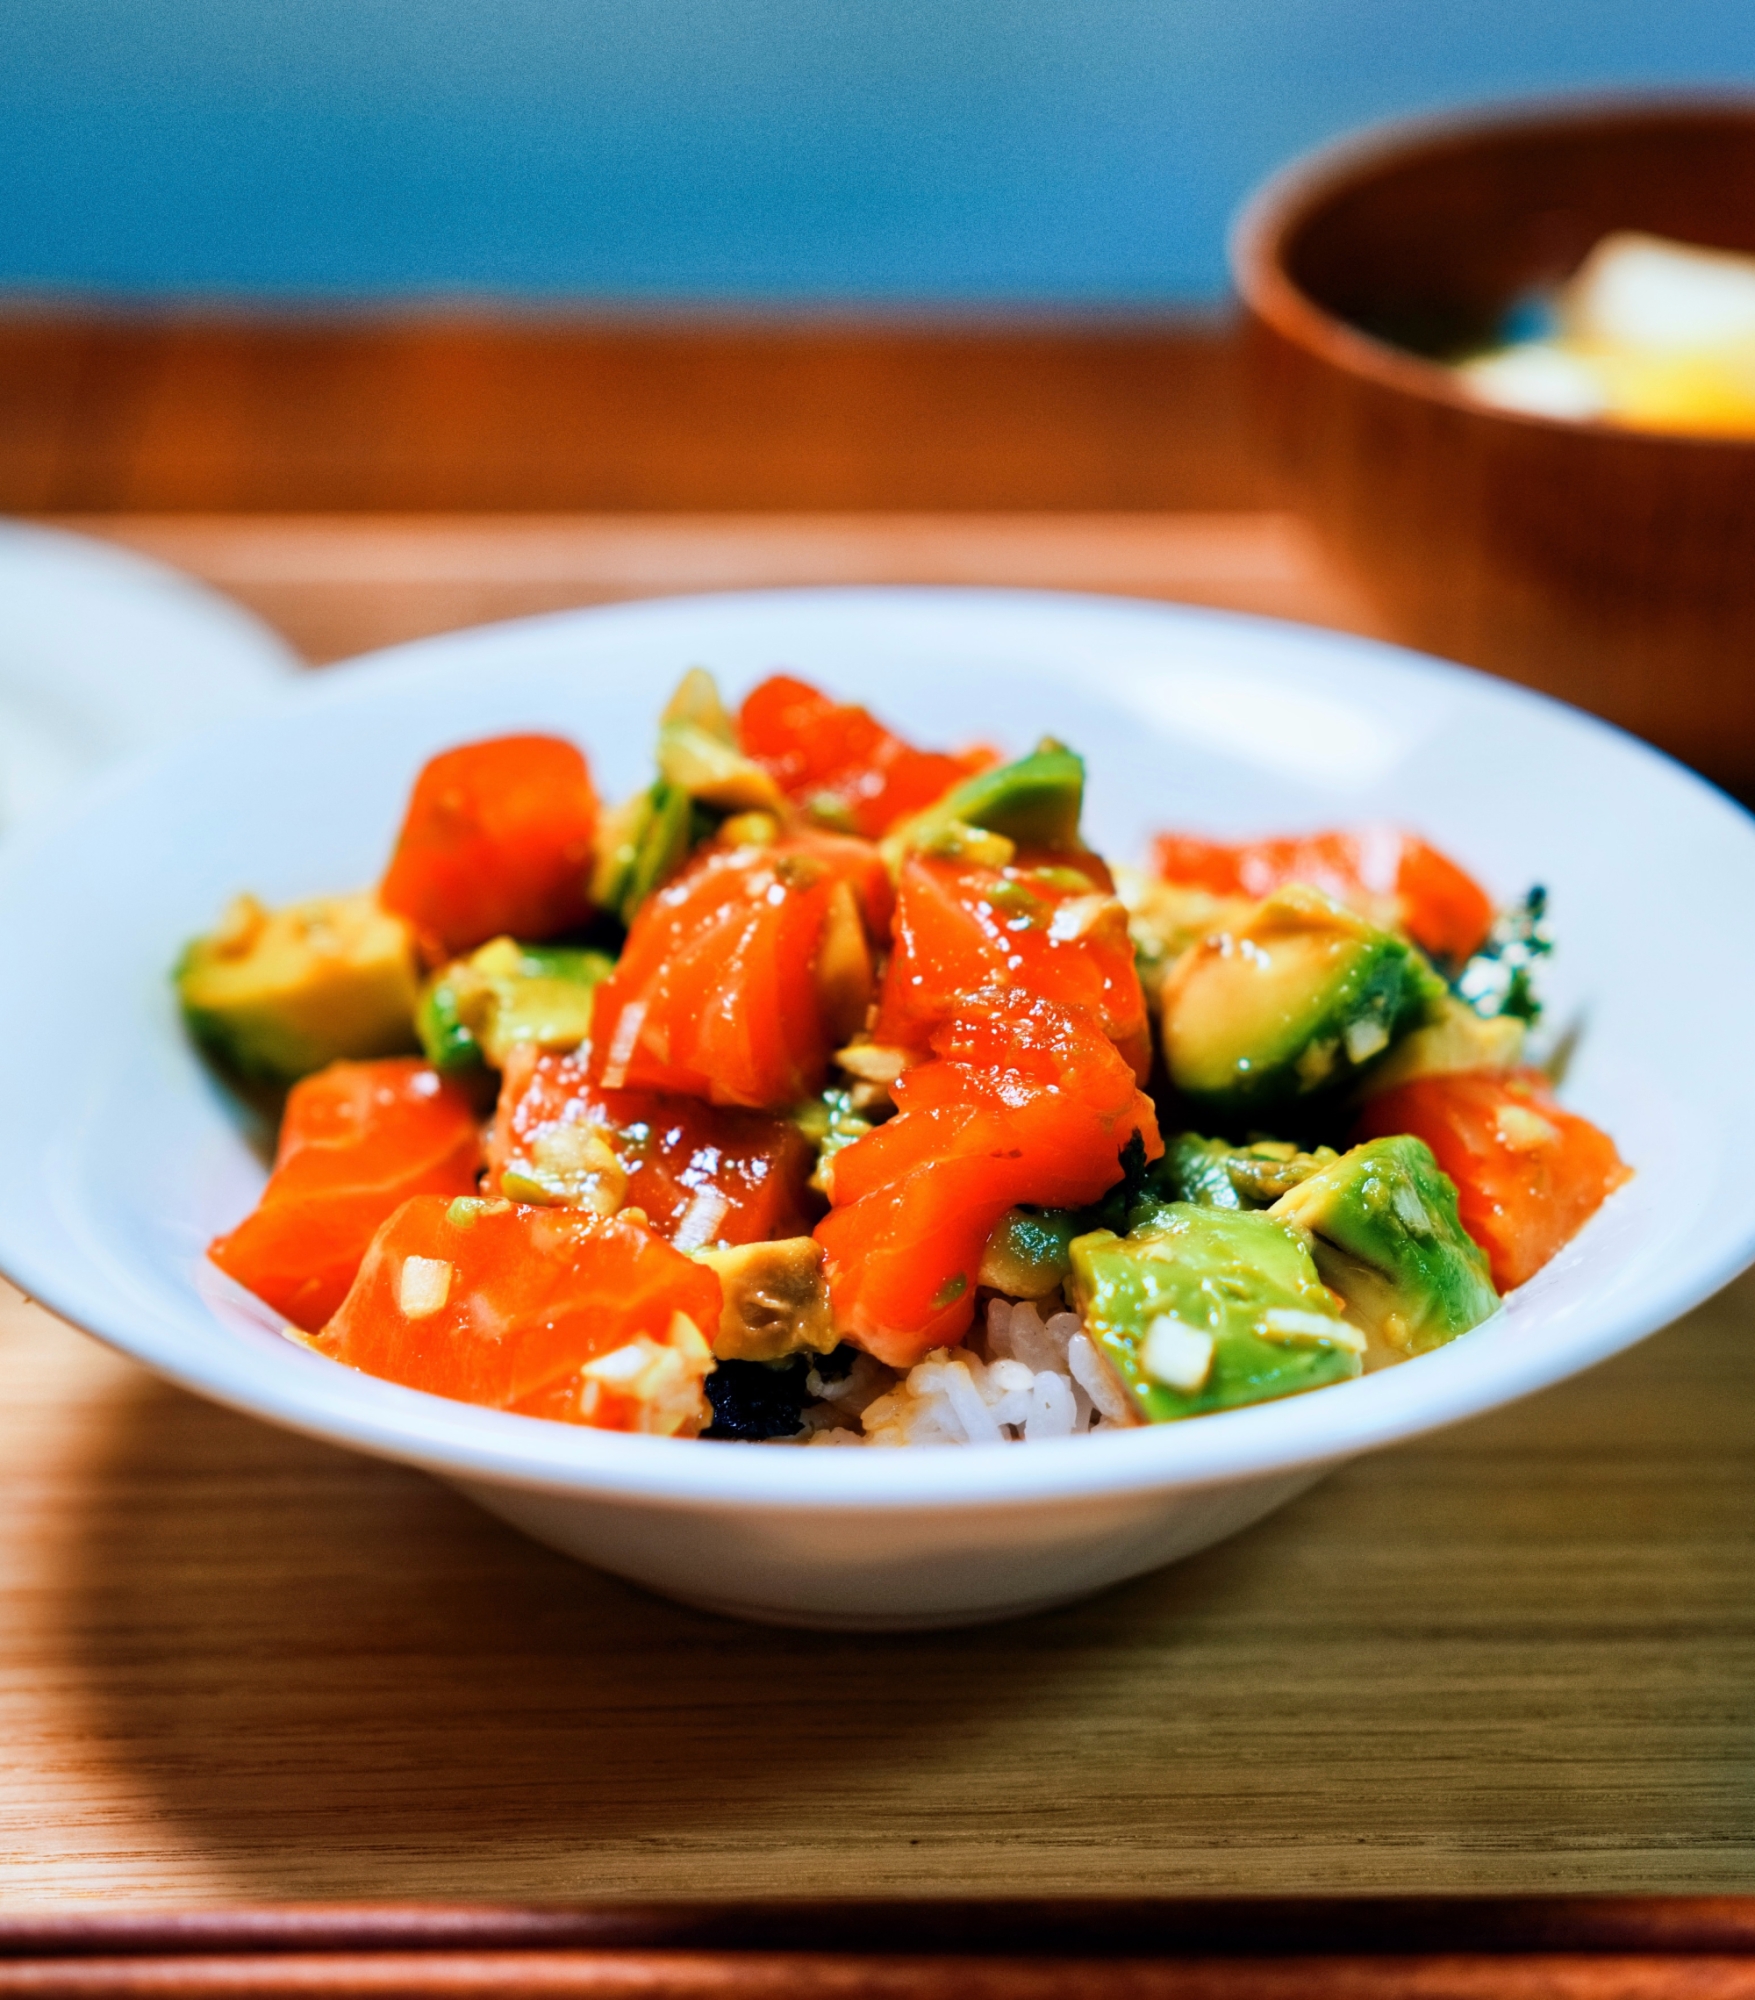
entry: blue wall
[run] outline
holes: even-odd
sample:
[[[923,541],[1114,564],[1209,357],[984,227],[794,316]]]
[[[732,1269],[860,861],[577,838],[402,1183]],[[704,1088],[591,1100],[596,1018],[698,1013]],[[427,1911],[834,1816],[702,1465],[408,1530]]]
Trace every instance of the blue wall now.
[[[1754,0],[950,0],[0,0],[0,287],[333,297],[482,292],[632,301],[834,301],[1136,306],[1216,298],[1223,290],[1222,225],[1241,193],[1269,167],[1312,142],[1369,118],[1466,99],[1584,83],[1755,81]]]

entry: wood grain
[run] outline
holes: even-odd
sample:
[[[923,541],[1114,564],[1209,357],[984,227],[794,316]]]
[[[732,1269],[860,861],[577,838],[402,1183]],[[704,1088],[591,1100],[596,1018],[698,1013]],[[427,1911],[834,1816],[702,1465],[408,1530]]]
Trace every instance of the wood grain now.
[[[0,1493],[5,1624],[0,1639],[0,1846],[10,1907],[79,1907],[124,1893],[139,1910],[303,1897],[582,1900],[641,1897],[1497,1890],[1745,1890],[1755,1886],[1755,1283],[1745,1281],[1677,1328],[1592,1375],[1487,1420],[1354,1465],[1237,1542],[1089,1604],[1011,1627],[897,1639],[744,1629],[666,1604],[526,1544],[429,1479],[260,1427],[163,1386],[32,1307],[0,1311]]]
[[[1261,504],[1266,489],[1247,438],[1235,337],[1218,322],[1020,326],[557,320],[408,315],[398,319],[204,318],[186,311],[162,317],[31,314],[0,317],[0,511],[652,510],[1232,508]]]
[[[666,1604],[533,1547],[425,1477],[270,1430],[185,1396],[0,1289],[0,1949],[101,1911],[219,1913],[300,1899],[405,1905],[442,1898],[456,1946],[500,1945],[480,1977],[506,1992],[507,1951],[544,1943],[545,1990],[610,1991],[607,1954],[634,1967],[620,1991],[687,1991],[708,1959],[774,1942],[720,1911],[691,1935],[671,1987],[652,1981],[660,1923],[702,1898],[834,1900],[824,1952],[958,1947],[844,1898],[1013,1897],[1038,1914],[946,1912],[990,1949],[1091,1957],[1093,1926],[1151,1956],[1172,1942],[1104,1902],[1047,1927],[1043,1898],[1755,1889],[1755,1284],[1747,1279],[1688,1321],[1591,1376],[1471,1426],[1359,1462],[1236,1542],[1083,1606],[1006,1628],[908,1637],[823,1636],[739,1627]],[[1123,570],[1209,602],[1271,585],[1317,616],[1323,601],[1282,523],[1058,523],[886,524],[772,524],[774,541],[724,522],[134,522],[116,532],[205,566],[337,653],[476,604],[482,615],[661,588],[798,579],[797,566],[936,564],[935,578],[1117,584]],[[1673,1907],[1667,1934],[1494,1933],[1497,1961],[1432,1959],[1442,1941],[1399,1905],[1402,1984],[1345,1982],[1325,1963],[1177,1976],[1176,1993],[1609,1995],[1748,1991],[1744,1908]],[[435,1918],[405,1907],[389,1929],[285,1936],[286,1914],[260,1916],[253,1959],[285,1960],[286,1990],[417,1991]],[[84,1965],[85,1994],[194,1992],[160,1933],[133,1931],[111,1984]],[[552,1930],[554,1907],[646,1900],[615,1935]],[[236,1931],[213,1931],[208,1991],[246,1990]],[[969,1994],[966,1961],[927,1984],[838,1990]],[[788,1990],[743,1960],[738,1992]],[[337,1978],[339,1959],[372,1947],[381,1964]],[[1034,1990],[1094,1993],[1088,1970]],[[37,1964],[34,1992],[71,1992]],[[1685,1978],[1654,1953],[1691,1951]]]
[[[339,516],[89,515],[58,517],[57,525],[112,540],[198,575],[259,612],[315,663],[453,628],[584,605],[679,592],[822,584],[980,584],[1111,592],[1209,605],[1363,631],[1372,630],[1372,608],[1324,559],[1312,537],[1290,516],[1263,512],[1211,514],[985,515],[671,515]]]

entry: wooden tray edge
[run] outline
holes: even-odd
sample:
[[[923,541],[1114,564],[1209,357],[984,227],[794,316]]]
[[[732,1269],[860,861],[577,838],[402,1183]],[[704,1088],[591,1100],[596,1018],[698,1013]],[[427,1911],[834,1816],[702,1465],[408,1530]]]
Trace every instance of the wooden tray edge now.
[[[1233,1957],[1257,1959],[1332,1954],[1397,1955],[1642,1954],[1755,1956],[1755,1896],[1609,1896],[1281,1897],[701,1901],[541,1905],[438,1903],[288,1904],[176,1913],[86,1906],[0,1912],[0,1963],[61,1958],[203,1958],[261,1954],[610,1953],[802,1954],[828,1946],[841,1955],[877,1958],[910,1956]]]

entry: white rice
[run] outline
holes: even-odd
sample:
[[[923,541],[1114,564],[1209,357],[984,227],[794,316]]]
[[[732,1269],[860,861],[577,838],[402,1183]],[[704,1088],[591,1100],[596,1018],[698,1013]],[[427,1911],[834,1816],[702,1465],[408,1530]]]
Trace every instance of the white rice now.
[[[845,1380],[827,1385],[813,1372],[807,1387],[819,1399],[804,1410],[805,1433],[789,1442],[826,1446],[881,1446],[1032,1442],[1124,1427],[1132,1421],[1126,1396],[1074,1313],[1056,1310],[1045,1321],[1036,1303],[991,1299],[984,1324],[964,1347],[935,1349],[903,1374],[862,1354]]]

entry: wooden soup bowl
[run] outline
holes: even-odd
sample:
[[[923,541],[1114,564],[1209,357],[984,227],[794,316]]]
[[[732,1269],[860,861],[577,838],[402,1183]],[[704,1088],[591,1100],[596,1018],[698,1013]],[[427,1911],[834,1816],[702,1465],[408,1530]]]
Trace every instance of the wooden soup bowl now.
[[[1293,501],[1370,596],[1391,636],[1546,691],[1620,723],[1744,794],[1755,788],[1755,440],[1659,434],[1503,412],[1476,402],[1437,358],[1490,338],[1510,302],[1565,278],[1605,232],[1630,228],[1755,253],[1755,100],[1640,99],[1553,106],[1402,127],[1325,149],[1282,172],[1249,203],[1232,236],[1233,269],[1246,311],[1254,401]]]

